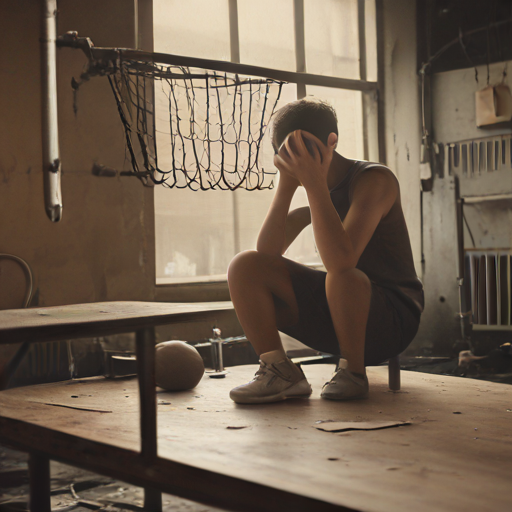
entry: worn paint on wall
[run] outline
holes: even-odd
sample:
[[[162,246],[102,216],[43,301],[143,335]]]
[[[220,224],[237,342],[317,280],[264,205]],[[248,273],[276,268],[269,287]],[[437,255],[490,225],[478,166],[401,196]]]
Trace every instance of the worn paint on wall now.
[[[416,12],[415,3],[408,0],[396,0],[392,2],[383,2],[384,26],[384,49],[386,140],[387,164],[396,174],[400,183],[403,209],[409,231],[416,270],[421,277],[420,187],[419,167],[421,135],[416,51],[416,25],[415,20]]]
[[[0,180],[2,191],[0,206],[1,229],[0,250],[18,255],[27,260],[33,268],[39,305],[48,306],[68,303],[106,300],[153,299],[153,245],[149,239],[153,231],[153,205],[152,190],[144,187],[134,178],[107,179],[91,176],[91,169],[94,162],[120,169],[128,168],[121,125],[108,83],[105,78],[95,78],[84,84],[78,92],[78,113],[73,113],[73,96],[70,84],[72,76],[78,77],[87,61],[80,51],[65,48],[58,51],[58,99],[61,158],[63,167],[62,187],[64,205],[63,220],[53,225],[45,215],[43,200],[40,105],[39,9],[29,0],[10,0],[1,3],[0,20],[1,59],[0,132]],[[96,45],[115,46],[133,46],[133,6],[124,0],[76,2],[61,0],[59,4],[58,33],[76,29],[81,34],[91,36]]]
[[[487,66],[478,66],[479,84],[475,79],[475,68],[469,68],[435,74],[432,78],[433,116],[433,135],[436,140],[443,143],[459,141],[501,134],[511,133],[510,125],[505,125],[494,127],[476,128],[475,101],[475,92],[487,87]],[[512,88],[512,79],[508,76],[503,77],[503,72],[507,63],[496,63],[490,65],[490,84],[497,84],[503,81]],[[512,64],[508,62],[509,68]]]
[[[424,269],[425,309],[417,336],[408,353],[418,355],[425,355],[448,356],[452,354],[452,349],[456,342],[461,339],[460,320],[455,316],[458,311],[457,258],[457,232],[455,200],[455,184],[454,177],[435,180],[432,192],[424,193],[423,206],[424,230],[423,236],[425,260]]]

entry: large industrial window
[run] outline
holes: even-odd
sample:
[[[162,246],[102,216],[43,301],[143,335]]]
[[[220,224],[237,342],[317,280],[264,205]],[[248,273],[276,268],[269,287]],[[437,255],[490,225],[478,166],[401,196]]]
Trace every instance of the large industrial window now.
[[[217,60],[231,60],[270,68],[375,82],[377,78],[375,20],[375,0],[194,0],[154,0],[154,51]],[[225,280],[226,269],[233,256],[242,250],[255,248],[257,235],[273,196],[274,190],[254,191],[198,191],[169,189],[156,186],[155,190],[156,268],[157,284],[166,284]],[[284,87],[280,102],[281,106],[299,97],[312,96],[329,101],[337,111],[340,132],[338,151],[348,158],[363,159],[376,156],[368,149],[370,114],[376,112],[376,94],[372,97],[356,90],[289,84]],[[312,230],[310,226],[301,234],[285,255],[306,265],[321,266],[321,261],[315,247]],[[268,136],[263,146],[263,166],[272,167],[273,153]],[[300,188],[292,203],[292,208],[308,204],[304,190]]]

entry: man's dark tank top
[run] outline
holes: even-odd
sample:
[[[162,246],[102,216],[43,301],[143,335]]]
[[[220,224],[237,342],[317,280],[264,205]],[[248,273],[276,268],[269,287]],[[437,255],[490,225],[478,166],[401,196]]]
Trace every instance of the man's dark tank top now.
[[[383,287],[394,290],[419,312],[423,311],[424,304],[423,287],[415,271],[409,235],[403,213],[399,191],[395,201],[389,212],[379,223],[374,233],[363,252],[356,267],[365,273],[370,280]],[[354,179],[363,172],[372,168],[386,169],[390,174],[395,175],[383,165],[370,162],[357,161],[349,170],[343,180],[330,191],[332,201],[342,221],[345,219],[351,204]]]

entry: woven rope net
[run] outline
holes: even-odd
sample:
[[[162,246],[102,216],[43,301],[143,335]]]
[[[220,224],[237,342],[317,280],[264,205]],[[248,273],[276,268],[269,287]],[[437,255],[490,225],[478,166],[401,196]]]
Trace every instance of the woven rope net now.
[[[275,80],[246,77],[190,68],[127,60],[119,60],[115,73],[108,75],[124,128],[129,155],[135,175],[146,183],[150,181],[172,188],[235,190],[239,188],[257,190],[272,188],[275,171],[265,169],[262,163],[262,141],[281,94],[283,83]]]

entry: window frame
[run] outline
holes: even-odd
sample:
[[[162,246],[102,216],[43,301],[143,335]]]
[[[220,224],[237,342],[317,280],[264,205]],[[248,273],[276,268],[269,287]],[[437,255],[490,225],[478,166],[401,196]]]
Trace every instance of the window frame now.
[[[307,85],[358,91],[362,93],[363,150],[365,160],[375,159],[386,164],[385,129],[384,91],[383,40],[383,11],[382,0],[375,0],[377,73],[377,81],[367,81],[366,23],[365,0],[357,0],[359,63],[360,80],[308,73],[306,63],[304,0],[294,0],[294,25],[296,68],[295,72],[240,63],[240,51],[238,13],[238,0],[228,0],[230,43],[230,61],[224,61],[158,53],[146,53],[149,60],[156,54],[159,62],[176,65],[195,67],[230,73],[271,78],[297,84],[297,99],[305,97]],[[168,300],[185,289],[193,293],[207,294],[202,300],[220,300],[229,299],[229,293],[227,287],[227,275],[201,276],[190,278],[157,278],[155,266],[155,278],[156,296]],[[232,194],[234,216],[236,227],[239,208],[236,194]],[[241,247],[237,244],[235,232],[235,248],[238,253]],[[137,58],[141,60],[141,51],[136,51]],[[156,240],[154,236],[155,250],[156,256]],[[129,58],[129,51],[124,54]]]

